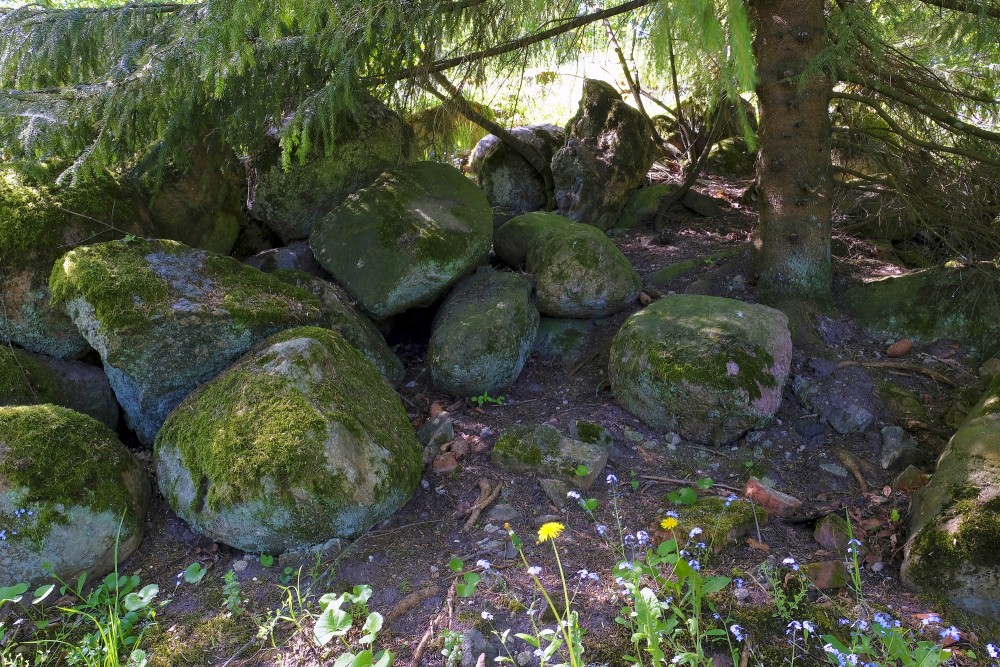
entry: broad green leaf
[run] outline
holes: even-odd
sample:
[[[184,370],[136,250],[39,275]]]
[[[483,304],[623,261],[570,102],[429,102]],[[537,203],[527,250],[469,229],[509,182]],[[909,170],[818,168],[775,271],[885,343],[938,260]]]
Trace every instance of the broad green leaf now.
[[[149,584],[137,593],[130,593],[125,596],[124,601],[124,607],[129,611],[135,611],[145,608],[155,598],[159,591],[159,586],[156,584]]]
[[[382,629],[384,621],[382,615],[376,612],[372,612],[367,618],[361,630],[365,633],[358,641],[363,644],[370,644],[374,642],[378,632]]]
[[[0,604],[10,601],[11,602],[18,602],[21,600],[21,596],[28,590],[29,585],[23,582],[9,587],[0,588]]]
[[[393,660],[393,656],[391,652],[387,651],[381,651],[376,654],[376,661],[372,663],[372,667],[388,667],[392,664]]]
[[[321,613],[316,622],[314,629],[314,636],[320,645],[324,646],[328,643],[335,637],[344,635],[351,629],[352,621],[350,614],[345,611],[340,609],[338,605],[330,605]]]
[[[350,663],[350,667],[371,667],[374,656],[370,650],[363,650],[355,656],[354,660]]]
[[[714,482],[712,478],[708,477],[703,477],[697,480],[696,485],[699,489],[705,490],[709,489],[713,486]]]
[[[340,608],[344,602],[345,596],[344,594],[327,593],[322,596],[321,597],[318,602],[320,609],[325,611],[328,607]]]
[[[259,561],[262,567],[269,568],[273,566],[274,562],[274,556],[266,554],[260,554]]]
[[[36,589],[34,593],[34,598],[31,604],[37,604],[43,601],[55,588],[55,584],[51,584],[43,586]],[[2,592],[0,592],[0,598],[2,598]]]
[[[540,647],[540,643],[537,637],[529,634],[523,633],[515,633],[514,636],[523,640],[536,649]]]
[[[373,593],[372,588],[367,585],[357,585],[353,587],[352,595],[347,596],[352,603],[359,604],[366,603],[371,597]]]
[[[461,572],[463,565],[463,561],[459,558],[456,557],[451,559],[448,564],[448,566],[452,571],[456,573]]]
[[[706,595],[720,591],[726,588],[731,583],[731,579],[727,577],[717,576],[704,579],[702,586],[702,594]]]
[[[193,584],[198,584],[205,576],[208,570],[196,561],[189,565],[185,570],[183,574],[183,578],[186,583]]]

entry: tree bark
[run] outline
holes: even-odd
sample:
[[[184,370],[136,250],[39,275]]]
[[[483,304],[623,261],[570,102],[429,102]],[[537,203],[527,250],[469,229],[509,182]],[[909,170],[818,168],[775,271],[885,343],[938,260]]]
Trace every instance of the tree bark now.
[[[752,0],[751,5],[757,28],[753,46],[758,65],[759,135],[760,147],[757,165],[757,185],[759,197],[759,226],[754,242],[754,266],[757,298],[766,303],[779,304],[790,300],[827,303],[830,299],[832,276],[830,254],[832,177],[829,102],[832,91],[831,81],[820,71],[802,76],[824,47],[826,39],[824,0]]]

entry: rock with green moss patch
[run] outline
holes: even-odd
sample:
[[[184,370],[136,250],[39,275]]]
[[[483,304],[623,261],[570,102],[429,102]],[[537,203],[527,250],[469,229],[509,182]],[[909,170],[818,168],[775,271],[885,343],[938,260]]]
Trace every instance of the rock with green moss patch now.
[[[671,536],[678,538],[681,545],[703,543],[714,553],[720,553],[725,548],[739,542],[745,536],[749,534],[757,527],[766,523],[770,516],[760,507],[753,507],[749,501],[732,498],[725,500],[717,496],[700,497],[694,505],[677,507],[678,527],[674,528]]]
[[[568,123],[568,138],[565,146],[553,156],[552,165],[556,200],[560,213],[574,220],[605,230],[614,226],[631,192],[643,182],[656,154],[651,125],[640,112],[628,105],[611,85],[603,81],[588,79],[584,81],[582,98],[577,113]]]
[[[564,369],[568,369],[584,359],[588,346],[594,338],[595,333],[601,330],[599,324],[593,320],[541,317],[533,348],[533,352],[543,359],[549,361],[558,361]]]
[[[195,392],[173,411],[157,437],[155,455],[159,487],[170,506],[197,531],[245,551],[277,553],[322,543],[336,537],[351,538],[403,507],[417,487],[423,465],[421,448],[400,400],[366,358],[337,333],[316,327],[301,327],[276,334],[254,348],[237,363]]]
[[[37,584],[52,579],[51,574],[68,581],[83,572],[100,577],[115,568],[115,554],[121,562],[137,548],[143,536],[150,493],[149,478],[133,455],[123,446],[114,433],[93,418],[59,406],[45,405],[0,407],[0,587],[26,582]],[[47,572],[44,563],[52,565]]]
[[[534,427],[515,425],[505,430],[498,439],[492,451],[493,464],[516,473],[533,473],[539,476],[563,480],[580,489],[589,489],[605,467],[610,448],[599,443],[587,443],[561,435],[555,428],[549,425]]]
[[[492,210],[482,192],[457,169],[440,163],[420,162],[403,169],[386,171],[369,187],[359,191],[335,208],[317,224],[310,238],[311,247],[321,266],[332,274],[368,312],[380,320],[418,306],[430,305],[466,274],[487,258],[492,242]]]
[[[320,324],[324,327],[337,332],[366,356],[386,379],[397,385],[404,377],[404,365],[386,343],[384,338],[372,321],[356,309],[343,288],[331,282],[300,271],[284,270],[276,270],[272,275],[281,280],[311,293],[319,299],[323,315]]]
[[[476,396],[501,389],[513,383],[520,373],[531,350],[539,322],[538,312],[531,300],[531,285],[522,276],[485,267],[457,284],[436,314],[427,355],[432,381],[439,390],[461,396]]]
[[[106,376],[99,368],[81,362],[56,359],[0,345],[0,406],[54,404],[69,408],[93,417],[111,429],[116,428],[119,413],[118,406]]]
[[[254,218],[262,221],[287,243],[291,240],[307,238],[318,221],[356,191],[371,184],[384,170],[399,167],[413,161],[415,154],[415,141],[412,130],[396,113],[373,98],[368,98],[358,105],[356,112],[337,120],[333,151],[325,156],[322,150],[314,151],[302,165],[296,159],[288,164],[280,164],[276,145],[264,166],[258,168],[259,173],[250,196],[249,211]]]
[[[477,177],[479,184],[491,205],[512,215],[542,209],[548,204],[543,177],[522,157],[492,133],[478,142],[470,157],[470,169]],[[565,143],[565,133],[562,128],[548,124],[516,127],[510,130],[511,134],[535,149],[546,163],[550,162],[554,153]]]
[[[714,445],[730,442],[749,429],[766,425],[780,406],[782,390],[790,368],[792,344],[786,316],[775,309],[729,299],[697,295],[675,295],[657,301],[627,319],[612,342],[609,364],[609,377],[613,394],[620,404],[656,430],[677,432],[686,439]]]
[[[637,229],[651,226],[656,215],[661,200],[671,196],[677,189],[678,185],[661,183],[647,187],[639,188],[631,193],[615,225],[619,229]]]
[[[981,358],[987,358],[1000,349],[1000,294],[995,277],[990,273],[972,268],[936,268],[871,282],[852,288],[845,293],[845,303],[866,330],[873,334],[895,339],[908,337],[918,342],[948,337],[969,347],[970,352]]]
[[[498,257],[514,268],[524,268],[535,276],[537,307],[542,314],[554,317],[589,318],[605,316],[619,311],[634,301],[641,287],[641,280],[625,256],[603,232],[591,226],[579,224],[556,214],[537,212],[516,217],[502,226],[496,235],[495,246]]]
[[[946,599],[960,608],[990,618],[1000,617],[1000,380],[994,380],[982,399],[950,441],[941,456],[930,483],[915,494],[909,524],[910,536],[905,546],[901,577],[905,584],[936,597]]]
[[[106,374],[130,425],[141,442],[151,447],[157,431],[172,409],[195,387],[217,375],[255,343],[269,335],[300,324],[312,324],[321,320],[320,302],[314,295],[227,257],[195,249],[171,241],[132,239],[76,248],[56,262],[49,282],[54,302],[62,305],[90,344],[100,353]]]
[[[88,343],[62,310],[51,306],[48,282],[54,261],[71,248],[83,243],[121,238],[127,232],[138,233],[136,211],[127,192],[108,180],[77,187],[57,187],[54,183],[55,174],[38,167],[22,168],[12,165],[1,165],[0,171],[0,306],[0,341],[10,341],[25,349],[58,358],[78,358],[90,349]]]

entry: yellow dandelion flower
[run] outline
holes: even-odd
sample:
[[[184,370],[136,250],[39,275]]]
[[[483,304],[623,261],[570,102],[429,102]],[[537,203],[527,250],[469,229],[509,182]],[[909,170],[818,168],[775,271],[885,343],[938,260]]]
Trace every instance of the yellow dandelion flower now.
[[[557,522],[550,522],[542,525],[538,532],[538,542],[541,543],[551,539],[552,541],[561,534],[565,528],[564,524]]]
[[[673,517],[665,517],[660,523],[661,527],[665,530],[671,530],[676,527],[679,523],[677,519]]]

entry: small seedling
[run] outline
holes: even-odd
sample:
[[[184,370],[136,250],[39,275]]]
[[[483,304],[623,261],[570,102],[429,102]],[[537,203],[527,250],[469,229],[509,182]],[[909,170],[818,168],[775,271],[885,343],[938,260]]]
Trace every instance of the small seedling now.
[[[589,467],[583,464],[579,464],[575,469],[574,474],[579,477],[586,477],[590,472]]]
[[[461,574],[461,583],[456,583],[456,593],[461,597],[472,597],[475,593],[476,588],[481,579],[480,575],[475,572],[462,572],[464,564],[461,559],[456,557],[450,560],[448,565],[451,570],[457,574]]]
[[[469,398],[470,401],[480,407],[482,407],[487,404],[492,404],[500,406],[504,405],[505,397],[501,395],[502,396],[491,397],[487,392],[485,392],[478,396],[474,396]]]
[[[259,557],[259,561],[262,567],[269,568],[273,566],[274,562],[274,557],[270,555],[266,554],[261,554]]]
[[[679,505],[691,506],[697,503],[698,497],[696,491],[692,488],[688,487],[684,487],[670,492],[667,494],[667,498],[672,502]]]
[[[224,584],[223,588],[224,602],[227,609],[235,616],[240,616],[243,614],[240,584],[237,578],[234,570],[229,570],[224,576]]]
[[[287,585],[291,582],[294,571],[291,567],[285,567],[279,577],[280,584]]]

